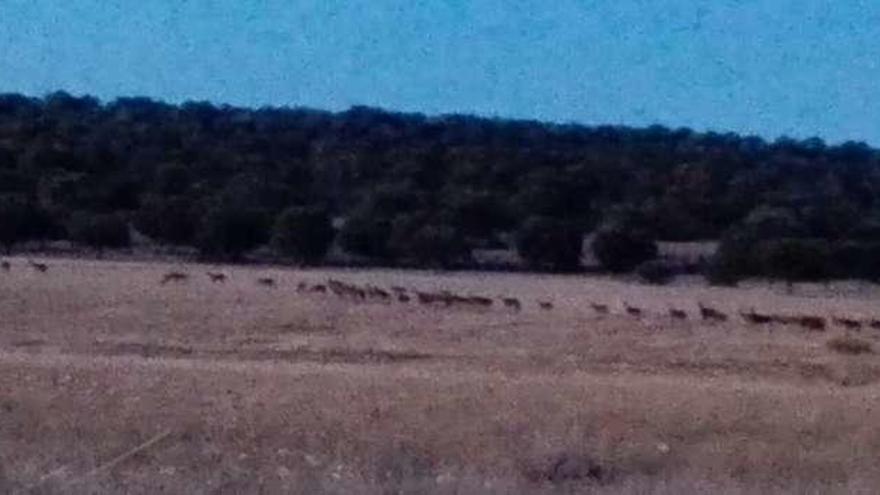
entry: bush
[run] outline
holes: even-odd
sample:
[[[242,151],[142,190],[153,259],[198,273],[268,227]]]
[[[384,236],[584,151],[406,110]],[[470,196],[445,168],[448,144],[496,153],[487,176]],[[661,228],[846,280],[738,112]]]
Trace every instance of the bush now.
[[[636,268],[636,272],[640,279],[646,283],[654,285],[666,285],[674,278],[675,272],[669,264],[658,260],[643,262]]]
[[[801,239],[778,239],[762,242],[757,246],[764,273],[772,277],[782,279],[789,283],[797,281],[810,281],[827,279],[833,272],[831,253],[827,243],[819,240]]]
[[[63,230],[46,210],[18,195],[0,195],[0,243],[8,253],[16,243],[32,240],[43,240],[60,237]]]
[[[412,260],[419,264],[446,267],[463,260],[469,256],[469,250],[464,238],[456,228],[448,224],[431,222],[422,215],[399,215],[393,223],[389,244],[391,250],[397,259]]]
[[[545,217],[534,216],[527,219],[521,226],[516,234],[516,245],[518,253],[530,267],[560,271],[575,271],[580,265],[580,261],[583,241],[581,231],[570,224],[561,220]]]
[[[600,231],[593,240],[592,247],[594,254],[603,267],[613,272],[619,273],[629,271],[641,263],[655,258],[658,252],[656,243],[646,235],[636,231],[631,231],[618,228],[614,228]]]
[[[335,233],[327,210],[319,207],[290,207],[277,217],[273,228],[272,245],[279,253],[291,256],[302,262],[312,264],[322,260],[331,246]]]
[[[719,254],[717,254],[711,258],[706,267],[704,275],[711,285],[732,287],[736,286],[743,277],[743,272],[738,269],[736,265],[726,258]]]
[[[245,252],[267,241],[269,236],[268,222],[265,213],[259,210],[238,208],[224,205],[220,205],[209,210],[200,225],[196,240],[196,244],[202,255],[211,258],[222,258],[234,260],[239,260]]]
[[[68,230],[71,241],[96,249],[99,258],[107,248],[120,248],[129,247],[131,243],[130,231],[126,220],[121,214],[100,214],[85,212],[80,212],[73,214],[68,224]]]
[[[859,242],[845,241],[834,244],[831,248],[831,263],[834,276],[844,278],[854,278],[875,281],[880,280],[880,242],[873,241],[869,242]]]
[[[833,351],[843,354],[855,355],[873,353],[873,348],[871,343],[851,336],[841,336],[830,339],[826,344],[827,347]]]
[[[385,218],[379,218],[364,214],[357,214],[347,219],[339,234],[340,244],[347,252],[372,258],[385,259],[390,257],[389,243],[391,232],[391,222]]]
[[[190,199],[182,197],[147,197],[134,216],[134,225],[139,231],[153,239],[174,244],[190,244],[194,242],[198,227],[198,219],[197,208]]]
[[[22,202],[10,197],[0,198],[0,242],[8,253],[11,249],[13,245],[24,240],[25,210],[25,206]]]

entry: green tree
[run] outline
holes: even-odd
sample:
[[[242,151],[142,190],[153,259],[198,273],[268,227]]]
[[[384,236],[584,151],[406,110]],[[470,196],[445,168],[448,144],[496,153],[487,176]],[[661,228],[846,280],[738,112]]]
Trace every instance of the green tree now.
[[[469,250],[464,238],[456,228],[450,225],[431,221],[425,214],[398,215],[392,223],[389,241],[389,247],[396,259],[412,261],[420,265],[447,267],[464,260],[469,257]]]
[[[762,242],[759,247],[759,251],[763,264],[764,273],[772,277],[785,280],[789,287],[796,281],[813,281],[827,279],[832,272],[831,252],[827,243],[820,240],[783,238]]]
[[[36,204],[27,200],[20,195],[0,195],[0,243],[8,254],[16,243],[29,241],[42,241],[61,237],[63,231],[50,213]]]
[[[199,222],[198,207],[193,201],[185,197],[173,197],[147,196],[133,217],[134,226],[142,233],[155,240],[178,245],[188,245],[194,242]]]
[[[548,217],[532,216],[525,220],[516,233],[516,247],[519,254],[529,267],[537,269],[548,269],[560,271],[575,271],[580,265],[580,261],[583,241],[581,231],[575,228],[571,223]]]
[[[21,201],[14,197],[10,196],[0,197],[0,241],[8,255],[16,243],[26,240],[25,230],[27,211],[26,205]]]
[[[391,254],[389,246],[391,231],[391,221],[387,218],[371,216],[365,213],[356,213],[345,221],[339,235],[340,246],[350,253],[377,259],[388,259]]]
[[[102,257],[104,250],[110,248],[122,248],[131,246],[131,239],[128,224],[124,217],[119,214],[108,214],[85,212],[77,212],[71,216],[68,226],[69,237],[72,241],[89,247],[97,251],[98,257]]]
[[[196,238],[196,244],[203,256],[210,258],[230,259],[234,261],[240,261],[245,252],[258,246],[269,239],[269,228],[266,214],[260,210],[244,208],[224,204],[215,206],[208,211],[200,224]]]
[[[644,262],[656,258],[658,251],[656,243],[648,236],[637,231],[631,231],[618,228],[608,228],[598,231],[592,243],[592,250],[597,259],[607,270],[618,273],[629,271]]]
[[[654,285],[666,285],[674,278],[675,272],[669,264],[658,260],[649,260],[637,266],[636,272],[641,280],[646,283]]]
[[[330,217],[326,209],[318,207],[290,207],[284,211],[277,217],[273,229],[272,242],[273,246],[279,253],[291,256],[304,263],[315,264],[324,258],[333,241],[335,234]]]

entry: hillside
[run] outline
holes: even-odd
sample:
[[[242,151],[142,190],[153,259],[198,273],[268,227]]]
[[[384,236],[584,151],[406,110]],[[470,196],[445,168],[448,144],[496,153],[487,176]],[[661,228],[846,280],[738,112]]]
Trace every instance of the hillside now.
[[[0,242],[9,248],[22,241],[66,238],[99,249],[128,245],[128,225],[160,243],[196,246],[206,257],[235,259],[268,241],[281,252],[309,263],[320,263],[331,242],[359,257],[386,265],[445,266],[468,264],[473,249],[515,247],[532,268],[572,270],[580,263],[572,247],[585,233],[614,228],[655,241],[688,241],[727,238],[721,249],[727,273],[803,278],[837,275],[873,278],[876,266],[850,260],[868,260],[880,236],[880,152],[860,142],[829,146],[818,139],[766,141],[757,137],[652,127],[640,129],[478,118],[464,115],[424,116],[356,106],[340,114],[301,108],[240,108],[195,102],[173,105],[144,98],[122,98],[109,102],[57,92],[38,99],[15,94],[0,95]],[[776,244],[796,238],[795,258],[820,258],[821,271],[811,265],[795,274],[775,271],[791,247]],[[762,259],[740,259],[730,253],[748,252],[761,243]]]

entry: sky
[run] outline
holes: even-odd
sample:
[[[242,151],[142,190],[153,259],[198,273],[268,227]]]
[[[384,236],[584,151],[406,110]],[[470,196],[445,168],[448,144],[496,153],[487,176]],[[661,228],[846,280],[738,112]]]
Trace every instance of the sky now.
[[[0,92],[17,92],[38,96],[57,90],[93,95],[107,101],[119,96],[146,96],[171,102],[202,100],[246,106],[280,105],[340,110],[357,104],[430,114],[461,113],[563,122],[641,126],[652,124],[759,135],[768,139],[821,137],[831,144],[853,139],[880,146],[880,0],[862,0],[229,0],[0,0]]]

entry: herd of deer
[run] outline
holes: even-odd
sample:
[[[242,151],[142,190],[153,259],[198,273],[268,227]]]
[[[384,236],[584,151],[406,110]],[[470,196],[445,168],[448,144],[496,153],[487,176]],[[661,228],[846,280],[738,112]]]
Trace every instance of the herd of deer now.
[[[752,309],[748,311],[740,311],[739,314],[745,322],[751,325],[768,325],[772,324],[797,325],[810,330],[824,331],[831,324],[835,324],[849,330],[859,330],[865,326],[875,329],[880,330],[880,319],[873,319],[861,320],[856,318],[835,316],[830,318],[830,322],[825,317],[812,315],[784,315],[759,313]],[[726,322],[730,319],[728,315],[714,308],[698,303],[699,316],[703,321],[712,322]],[[676,308],[669,308],[668,317],[677,320],[686,320],[690,317],[685,310]],[[645,310],[630,305],[624,301],[623,307],[626,314],[639,318],[645,314]],[[591,303],[591,307],[596,313],[604,315],[610,313],[610,307],[605,304]]]
[[[34,262],[33,260],[28,260],[28,265],[33,269],[41,273],[46,273],[48,270],[48,264]],[[0,269],[7,272],[11,271],[12,267],[11,263],[3,259],[0,263]]]
[[[373,300],[383,302],[409,303],[414,300],[423,305],[434,305],[446,307],[454,306],[480,308],[488,308],[494,305],[495,299],[488,297],[471,295],[463,296],[446,290],[438,292],[426,292],[392,285],[389,290],[371,285],[360,286],[329,278],[326,284],[309,284],[301,281],[297,286],[297,292],[322,294],[331,293],[341,298],[358,301]],[[821,316],[809,315],[782,315],[757,312],[752,309],[738,313],[742,319],[750,325],[769,325],[774,324],[797,325],[810,330],[822,331],[832,324],[851,330],[859,330],[865,327],[880,330],[880,319],[869,319],[865,320],[849,317],[834,316],[829,319]],[[730,319],[728,315],[717,309],[698,303],[699,319],[708,322],[725,322]],[[189,279],[188,273],[173,271],[165,274],[160,281],[161,286],[171,282],[183,282]],[[524,306],[519,299],[510,297],[500,297],[499,301],[503,307],[519,312]],[[646,314],[646,310],[623,302],[622,306],[625,314],[639,319]],[[590,306],[597,315],[611,315],[611,307],[607,304],[591,302]],[[675,320],[687,320],[690,316],[684,309],[670,308],[667,316]],[[229,279],[225,273],[210,271],[206,273],[212,283],[224,283]],[[37,272],[44,273],[48,272],[48,265],[28,260],[28,265]],[[261,277],[256,280],[259,285],[267,287],[276,287],[276,280],[270,277]],[[536,305],[543,310],[552,310],[554,306],[553,302],[546,300],[539,300]],[[0,260],[0,270],[9,272],[12,267],[10,261]]]
[[[388,290],[372,285],[359,286],[330,278],[326,283],[311,285],[305,282],[298,283],[296,290],[300,293],[312,293],[325,294],[330,293],[341,298],[358,301],[374,300],[372,301],[408,303],[415,301],[423,305],[458,306],[468,306],[478,308],[487,308],[493,306],[495,299],[487,297],[470,295],[466,296],[458,295],[449,291],[427,292],[392,285]],[[189,279],[189,275],[182,272],[173,271],[165,274],[160,281],[161,286],[172,282],[183,282]],[[510,297],[500,297],[500,302],[504,307],[517,311],[522,310],[522,303],[519,299]],[[216,283],[225,283],[228,278],[226,274],[218,272],[205,272],[211,282]],[[275,279],[268,277],[257,278],[257,284],[268,287],[276,287]],[[542,300],[537,302],[539,308],[545,310],[551,310],[554,306],[551,301]]]
[[[451,306],[481,308],[488,308],[494,305],[495,299],[488,297],[471,295],[463,296],[446,290],[437,292],[426,292],[392,285],[388,290],[372,285],[361,286],[329,278],[326,284],[310,284],[301,281],[297,286],[297,292],[302,293],[333,294],[344,299],[359,301],[373,300],[383,302],[409,303],[414,300],[423,305]],[[819,331],[826,330],[830,324],[834,324],[849,330],[858,330],[866,326],[880,331],[880,319],[861,320],[856,318],[835,316],[828,319],[822,316],[808,315],[785,315],[760,313],[752,309],[748,311],[740,311],[739,315],[749,325],[769,325],[773,324],[798,325],[806,329]],[[717,309],[698,303],[698,318],[705,322],[722,323],[731,320],[729,315]],[[519,312],[524,306],[519,299],[510,297],[500,297],[498,300],[503,307]],[[625,314],[640,319],[648,313],[645,309],[623,302],[622,307]],[[685,309],[669,308],[668,317],[674,320],[687,320],[691,317]],[[611,305],[591,302],[590,306],[597,315],[608,315],[612,314]],[[162,282],[187,280],[188,275],[178,272],[170,272],[163,277]],[[212,282],[225,282],[227,278],[224,273],[207,272]],[[555,307],[552,301],[539,300],[536,305],[543,310],[551,310]],[[276,284],[273,278],[259,278],[258,284],[273,288]]]

